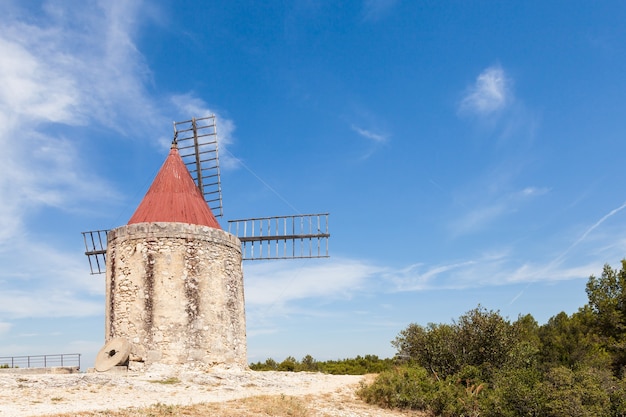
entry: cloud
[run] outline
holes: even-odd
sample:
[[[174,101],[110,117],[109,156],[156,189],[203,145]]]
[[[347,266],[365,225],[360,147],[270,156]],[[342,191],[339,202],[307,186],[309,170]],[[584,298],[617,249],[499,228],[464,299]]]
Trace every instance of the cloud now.
[[[352,124],[351,129],[356,132],[360,135],[366,138],[371,140],[376,143],[384,143],[388,141],[388,135],[374,132],[374,131],[364,129]]]
[[[521,190],[507,193],[489,200],[488,203],[477,207],[464,214],[450,225],[450,229],[454,236],[458,236],[478,231],[483,229],[506,214],[516,212],[520,207],[531,199],[545,194],[549,192],[548,188],[534,187],[529,186]]]
[[[82,256],[78,262],[74,246],[64,247],[62,236],[43,234],[34,223],[34,216],[47,209],[45,223],[56,222],[56,211],[76,213],[85,211],[96,201],[106,204],[122,198],[114,188],[90,169],[89,160],[82,153],[95,147],[95,138],[84,136],[83,126],[102,127],[128,139],[141,132],[143,137],[162,118],[153,98],[147,94],[144,86],[150,79],[150,73],[132,40],[140,2],[85,2],[63,5],[46,2],[41,10],[12,3],[1,5],[0,22],[0,83],[4,86],[0,92],[0,182],[0,262],[3,266],[0,276],[0,313],[8,317],[34,317],[87,316],[102,313],[102,280],[87,278]]]
[[[0,91],[0,189],[0,262],[3,266],[0,276],[0,314],[10,318],[31,317],[86,317],[102,314],[103,292],[102,277],[89,277],[87,265],[76,245],[63,243],[69,238],[55,234],[45,227],[41,231],[34,222],[43,213],[45,223],[66,221],[67,217],[56,218],[58,212],[85,214],[97,202],[102,205],[119,203],[124,196],[93,170],[87,154],[100,146],[101,137],[92,137],[93,132],[102,130],[119,140],[151,139],[160,136],[160,126],[169,125],[176,112],[186,118],[211,113],[205,103],[191,92],[164,98],[150,95],[146,88],[152,81],[152,74],[134,41],[136,33],[154,12],[153,6],[138,1],[120,2],[87,2],[67,4],[45,2],[40,9],[23,6],[17,2],[0,5],[0,82],[4,87]],[[235,124],[224,117],[217,122],[223,147],[231,142]]]
[[[369,129],[365,129],[353,124],[349,127],[360,136],[366,139],[368,144],[368,148],[364,154],[359,158],[362,160],[369,158],[375,151],[388,142],[389,138],[389,134],[376,131]]]
[[[576,247],[585,241],[593,231],[600,227],[603,223],[626,208],[626,201],[619,206],[611,210],[592,225],[586,229],[584,233],[573,242],[570,246],[551,262],[551,265],[559,265],[567,255]],[[612,242],[604,247],[603,250],[608,250],[617,247],[622,247],[626,246],[626,240],[615,239],[611,235]]]
[[[395,270],[386,270],[383,275],[387,281],[392,283],[396,291],[421,291],[439,289],[458,289],[540,282],[552,282],[579,279],[585,279],[601,270],[607,259],[621,259],[626,251],[626,239],[615,239],[615,235],[623,235],[624,231],[615,229],[615,225],[605,225],[612,233],[602,234],[600,228],[610,218],[617,215],[626,207],[625,203],[608,212],[584,231],[582,235],[566,245],[567,249],[560,254],[548,252],[544,253],[544,260],[526,261],[519,258],[514,247],[501,248],[493,252],[486,252],[474,259],[458,260],[431,265],[423,264],[416,264],[406,268]],[[542,193],[541,189],[525,189],[525,192]],[[585,244],[593,232],[597,235],[593,241]],[[570,261],[565,262],[569,257]]]
[[[474,259],[460,259],[435,263],[421,262],[398,268],[376,264],[360,259],[329,259],[315,264],[282,262],[249,264],[245,266],[246,286],[246,306],[253,321],[251,325],[261,333],[270,333],[275,331],[270,317],[296,315],[322,317],[331,313],[319,307],[320,303],[328,303],[339,300],[378,295],[383,293],[420,292],[438,290],[457,290],[541,282],[553,282],[586,278],[600,270],[607,253],[584,256],[573,254],[576,262],[565,267],[553,263],[550,259],[535,262],[520,260],[514,246],[485,251]],[[611,248],[612,252],[626,249],[625,241],[620,248]],[[581,253],[588,251],[584,248]],[[312,304],[307,301],[316,301]]]
[[[319,262],[311,261],[285,263],[281,262],[268,262],[252,264],[245,267],[246,281],[246,301],[251,307],[263,306],[284,305],[293,301],[309,298],[350,298],[354,292],[358,291],[366,285],[367,280],[379,273],[383,269],[357,260],[335,258]]]
[[[408,292],[438,290],[455,290],[538,282],[551,282],[585,278],[598,271],[602,266],[602,262],[592,261],[576,266],[560,268],[550,263],[535,263],[525,262],[520,264],[515,258],[513,251],[504,251],[498,256],[484,255],[475,259],[432,265],[415,265],[401,270],[389,271],[384,274],[385,279],[393,284],[393,292]]]
[[[513,98],[511,87],[511,81],[500,66],[493,66],[484,70],[477,78],[473,86],[469,87],[459,106],[459,112],[463,114],[470,114],[480,116],[487,116],[497,112],[503,109],[512,102]]]
[[[385,275],[386,279],[395,283],[395,291],[403,292],[404,291],[416,291],[429,289],[433,286],[432,281],[441,275],[475,264],[475,261],[470,260],[463,262],[430,266],[426,266],[423,264],[416,264],[394,271],[388,271]]]
[[[126,2],[102,3],[100,9],[89,2],[79,6],[63,7],[46,3],[42,10],[14,8],[0,17],[0,83],[5,87],[0,90],[0,144],[3,150],[0,167],[0,199],[3,203],[0,212],[0,244],[21,232],[24,226],[24,218],[35,209],[47,206],[66,210],[79,208],[85,201],[106,200],[117,197],[110,185],[90,173],[79,154],[77,138],[73,138],[71,128],[96,123],[128,135],[153,124],[154,107],[142,87],[149,73],[126,31],[139,3]],[[61,135],[55,125],[67,128]],[[137,118],[131,121],[127,115]]]
[[[47,121],[72,125],[83,125],[94,121],[125,134],[136,132],[152,122],[156,109],[147,97],[143,86],[150,78],[150,72],[132,41],[132,29],[136,26],[135,17],[141,4],[137,2],[99,2],[96,8],[91,1],[69,7],[47,5],[42,11],[21,9],[21,13],[29,13],[28,20],[21,15],[8,15],[3,18],[0,34],[3,62],[1,77],[4,81],[10,81],[15,88],[3,89],[2,104],[9,104],[12,113],[37,122]],[[128,114],[133,114],[138,120],[144,120],[146,124],[128,123]]]
[[[332,301],[376,294],[400,292],[419,292],[437,290],[452,290],[550,282],[585,279],[601,270],[606,259],[618,259],[626,250],[626,239],[616,241],[614,232],[608,235],[599,235],[597,240],[587,245],[582,244],[593,232],[598,232],[608,219],[618,214],[626,207],[626,202],[606,214],[583,233],[582,237],[564,245],[569,248],[566,254],[571,260],[564,264],[565,254],[558,255],[558,251],[542,251],[543,260],[520,260],[519,252],[514,245],[504,246],[500,245],[495,249],[484,248],[478,256],[468,259],[456,259],[439,262],[421,262],[398,268],[374,263],[360,259],[337,258],[311,263],[305,261],[297,264],[285,262],[246,264],[246,304],[253,312],[255,328],[262,332],[273,332],[271,317],[294,314],[313,316],[319,316],[325,313],[323,309],[306,307],[305,300]],[[507,194],[503,199],[502,208],[493,211],[509,211],[524,201],[548,193],[549,189],[529,186]]]
[[[103,276],[90,277],[86,272],[86,262],[79,254],[63,252],[49,245],[27,240],[23,238],[14,238],[11,245],[0,252],[0,263],[5,266],[0,283],[0,315],[9,318],[40,317],[81,317],[102,314],[104,294]]]
[[[12,324],[7,322],[0,322],[0,336],[9,332],[12,327]]]

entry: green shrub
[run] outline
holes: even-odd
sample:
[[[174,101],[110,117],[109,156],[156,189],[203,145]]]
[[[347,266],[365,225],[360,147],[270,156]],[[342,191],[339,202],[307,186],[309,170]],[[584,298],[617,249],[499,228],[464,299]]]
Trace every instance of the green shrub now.
[[[543,377],[541,373],[536,369],[530,368],[519,368],[517,369],[507,369],[497,373],[494,377],[492,385],[487,395],[484,396],[481,402],[481,408],[485,417],[506,417],[529,416],[543,416],[546,408],[546,400],[541,389],[541,385]]]
[[[255,363],[251,363],[249,366],[251,370],[258,371],[274,371],[278,369],[278,364],[274,359],[270,358],[269,358],[263,363],[259,362]]]
[[[484,384],[478,381],[464,380],[458,377],[458,375],[453,375],[444,380],[440,380],[435,383],[433,387],[433,391],[427,395],[428,409],[432,413],[437,416],[446,417],[477,417],[481,415],[480,406],[480,399],[484,394]]]
[[[592,368],[574,371],[564,367],[560,367],[549,370],[542,385],[547,400],[546,405],[546,417],[580,417],[607,416],[611,415],[611,401],[610,394],[607,389],[613,378],[608,371],[602,371]]]
[[[537,323],[530,315],[520,317],[516,322],[512,323],[505,319],[496,311],[491,311],[479,306],[463,315],[451,325],[430,323],[425,327],[413,323],[400,333],[392,343],[398,350],[399,356],[406,358],[437,374],[440,378],[444,379],[459,372],[466,366],[473,366],[480,369],[481,378],[488,383],[496,371],[509,367],[531,366],[536,362],[540,344]]]
[[[402,366],[379,374],[375,381],[370,385],[363,385],[357,393],[360,398],[369,403],[378,405],[385,408],[395,408],[427,411],[434,415],[442,417],[469,417],[481,415],[480,406],[480,399],[483,394],[485,385],[473,377],[479,373],[477,368],[468,367],[463,369],[459,374],[449,376],[443,379],[421,367]]]
[[[271,358],[267,359],[264,363],[260,362],[250,364],[250,369],[257,371],[271,371],[300,372],[304,371],[309,372],[318,372],[341,375],[361,375],[369,373],[378,373],[392,368],[394,363],[393,359],[381,359],[374,355],[357,356],[356,358],[338,360],[320,361],[315,360],[311,355],[306,355],[300,362],[291,356],[288,357],[279,364]]]
[[[294,357],[290,356],[284,360],[284,361],[279,364],[277,370],[280,371],[287,371],[292,372],[296,371],[297,365],[297,361]]]
[[[404,366],[380,373],[374,382],[370,385],[364,385],[357,391],[357,395],[365,401],[371,404],[376,404],[385,408],[394,408],[420,410],[425,410],[428,404],[427,400],[431,395],[433,391],[434,379],[424,368]]]

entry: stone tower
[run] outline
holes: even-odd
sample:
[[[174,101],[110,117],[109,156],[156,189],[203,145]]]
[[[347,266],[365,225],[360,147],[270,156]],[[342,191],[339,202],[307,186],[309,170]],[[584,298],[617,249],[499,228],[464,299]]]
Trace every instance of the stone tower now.
[[[206,369],[218,365],[247,368],[246,336],[241,245],[238,238],[222,230],[193,180],[174,144],[167,158],[142,201],[127,225],[109,231],[107,241],[105,336],[107,342],[115,338],[125,338],[131,345],[130,366],[149,367],[154,364],[176,365],[186,369]]]

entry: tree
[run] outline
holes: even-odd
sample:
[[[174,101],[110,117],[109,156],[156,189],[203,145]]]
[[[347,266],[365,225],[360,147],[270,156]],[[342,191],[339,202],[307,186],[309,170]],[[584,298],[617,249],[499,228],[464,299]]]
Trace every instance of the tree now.
[[[302,370],[312,372],[319,371],[319,365],[317,361],[309,354],[307,354],[302,360],[301,362]]]
[[[528,366],[533,362],[539,347],[537,322],[530,315],[522,316],[513,325],[501,316],[498,311],[491,311],[479,306],[463,315],[451,325],[447,324],[430,324],[425,327],[412,323],[400,333],[392,343],[398,350],[398,355],[422,366],[443,379],[457,373],[466,366],[473,366],[481,370],[483,379],[488,381],[496,370],[510,366]]]
[[[278,365],[277,370],[280,371],[285,371],[294,372],[295,370],[298,365],[297,361],[293,356],[289,356],[286,358]]]
[[[518,337],[509,321],[504,319],[497,311],[488,311],[483,307],[479,306],[461,316],[456,324],[458,329],[458,339],[462,349],[459,353],[462,355],[462,363],[478,367],[484,372],[489,379],[494,370],[504,367],[510,358],[510,353],[518,341]]]
[[[620,338],[624,333],[626,329],[626,259],[622,261],[622,271],[613,270],[607,263],[604,267],[601,277],[590,276],[586,286],[586,290],[588,297],[588,305],[596,316],[596,324],[599,331],[606,337]]]
[[[592,324],[596,333],[600,336],[603,344],[613,356],[613,365],[615,374],[621,374],[626,366],[626,258],[621,263],[621,270],[614,269],[606,264],[600,277],[590,276],[586,286],[588,301],[586,308],[590,310],[593,319]]]
[[[425,327],[412,323],[395,338],[391,345],[397,348],[399,357],[416,363],[422,366],[434,374],[444,378],[459,371],[462,365],[461,358],[461,350],[458,345],[458,334],[457,327],[453,325],[430,323]]]

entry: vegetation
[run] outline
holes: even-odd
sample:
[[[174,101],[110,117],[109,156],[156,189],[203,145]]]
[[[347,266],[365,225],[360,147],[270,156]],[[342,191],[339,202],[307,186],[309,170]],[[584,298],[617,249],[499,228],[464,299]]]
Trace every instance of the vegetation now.
[[[166,379],[160,380],[151,380],[148,382],[161,384],[165,385],[168,385],[177,384],[181,382],[178,378],[174,377],[171,377]]]
[[[372,385],[360,387],[359,396],[368,402],[384,407],[427,411],[430,415],[447,417],[462,416],[509,417],[522,416],[568,417],[575,416],[626,416],[626,260],[622,260],[621,271],[605,265],[600,277],[590,276],[586,288],[588,303],[570,316],[562,311],[540,327],[531,315],[521,316],[513,323],[496,312],[479,306],[465,314],[451,324],[408,325],[392,343],[405,363],[380,373]]]
[[[357,356],[355,359],[349,359],[322,361],[317,361],[310,355],[306,355],[300,362],[294,358],[290,356],[279,363],[270,358],[264,362],[260,362],[250,364],[250,369],[258,371],[278,371],[301,372],[318,372],[339,375],[362,375],[370,373],[379,373],[385,370],[391,369],[394,363],[393,359],[381,359],[374,355]]]
[[[220,403],[207,403],[183,406],[179,405],[168,405],[160,403],[144,408],[131,408],[123,410],[87,411],[58,414],[49,417],[163,417],[167,416],[196,417],[212,416],[219,417],[264,416],[291,417],[305,417],[310,415],[309,408],[305,402],[297,397],[285,396],[260,396]]]

